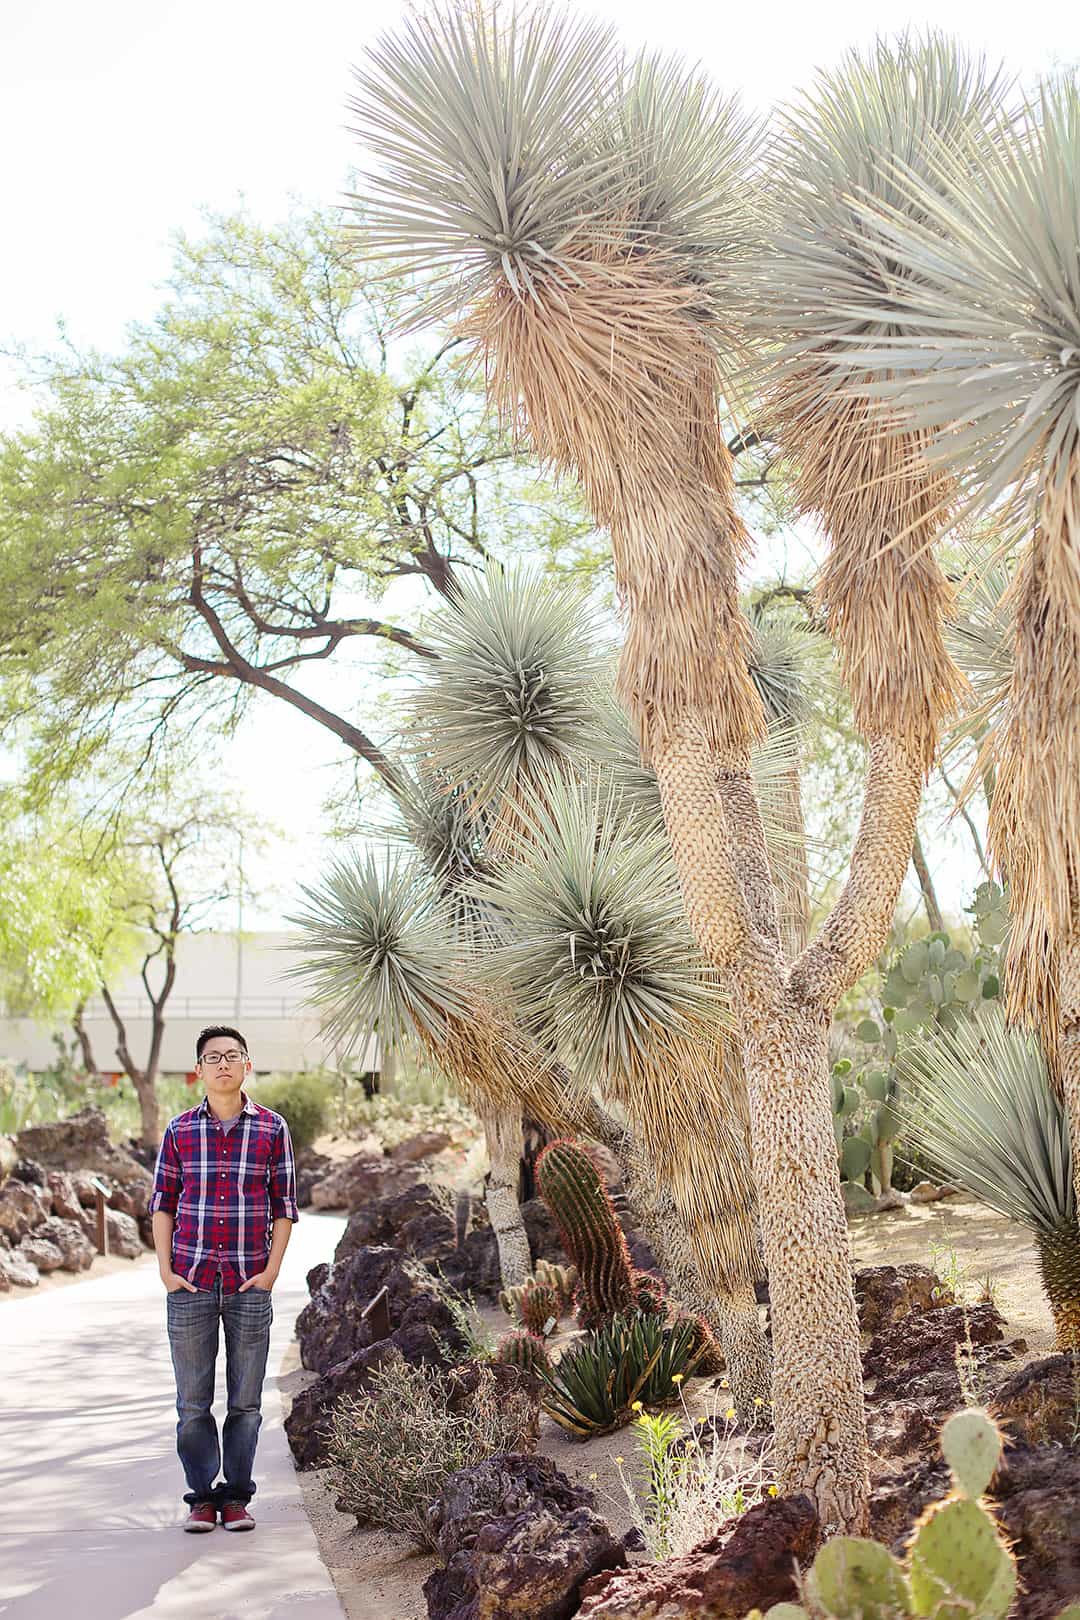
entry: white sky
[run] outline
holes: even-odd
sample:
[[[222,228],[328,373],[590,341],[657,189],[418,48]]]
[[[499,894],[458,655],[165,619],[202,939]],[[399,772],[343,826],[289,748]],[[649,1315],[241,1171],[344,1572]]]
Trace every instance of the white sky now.
[[[277,0],[8,0],[0,6],[0,242],[0,349],[13,339],[40,346],[53,342],[59,317],[79,344],[118,345],[127,321],[150,315],[169,264],[169,232],[196,226],[199,207],[228,208],[242,193],[255,215],[269,222],[281,216],[292,198],[325,203],[338,199],[353,154],[345,109],[352,65],[369,41],[402,14],[399,4],[312,0],[286,5]],[[688,0],[646,5],[639,0],[608,0],[587,8],[615,20],[629,45],[652,44],[700,59],[717,81],[763,109],[808,83],[815,67],[832,65],[847,46],[933,23],[1027,78],[1080,58],[1080,13],[1060,0],[1031,0],[1022,5],[974,0],[941,0],[935,5],[882,4],[880,0],[714,7]],[[271,703],[246,729],[234,753],[251,799],[293,834],[293,849],[279,877],[287,890],[294,872],[315,876],[323,854],[318,811],[335,751],[313,725]],[[25,405],[10,394],[0,401],[0,425],[17,421]],[[275,924],[280,912],[271,897],[252,923]],[[944,891],[950,893],[950,872],[940,872]]]

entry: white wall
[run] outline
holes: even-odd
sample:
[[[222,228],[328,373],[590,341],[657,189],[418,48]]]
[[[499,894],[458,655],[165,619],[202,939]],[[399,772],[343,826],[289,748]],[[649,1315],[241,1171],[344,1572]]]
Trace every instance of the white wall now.
[[[299,956],[287,932],[242,934],[208,933],[185,936],[178,941],[176,984],[167,1003],[161,1070],[184,1073],[194,1067],[196,1037],[202,1026],[217,1022],[232,1024],[244,1033],[256,1071],[312,1069],[337,1060],[334,1044],[320,1033],[320,1017],[303,1006],[304,986],[286,975]],[[50,1031],[62,1027],[23,1019],[0,1019],[0,1056],[37,1070],[49,1066],[55,1057]],[[128,1031],[129,1046],[136,1063],[145,1056],[151,1035],[146,996],[136,971],[117,981],[112,995]],[[119,1071],[114,1027],[103,1002],[96,1000],[88,1003],[84,1021],[100,1072]],[[364,1054],[363,1068],[376,1067],[376,1046],[372,1040]]]

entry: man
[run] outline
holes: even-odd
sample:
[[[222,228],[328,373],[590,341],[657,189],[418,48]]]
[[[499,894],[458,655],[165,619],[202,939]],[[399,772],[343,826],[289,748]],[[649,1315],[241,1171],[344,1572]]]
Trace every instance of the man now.
[[[234,1028],[215,1024],[200,1031],[195,1056],[206,1093],[199,1105],[171,1120],[163,1135],[149,1208],[161,1276],[167,1293],[167,1325],[177,1389],[177,1448],[189,1488],[184,1497],[191,1510],[182,1528],[195,1533],[212,1531],[219,1513],[225,1530],[252,1530],[255,1522],[248,1505],[256,1490],[252,1470],[261,1418],[261,1397],[272,1317],[271,1294],[298,1214],[292,1145],[285,1119],[251,1100],[242,1088],[252,1069],[245,1038]],[[227,1408],[221,1443],[212,1409],[220,1324],[224,1324]],[[215,1483],[220,1464],[225,1478]]]

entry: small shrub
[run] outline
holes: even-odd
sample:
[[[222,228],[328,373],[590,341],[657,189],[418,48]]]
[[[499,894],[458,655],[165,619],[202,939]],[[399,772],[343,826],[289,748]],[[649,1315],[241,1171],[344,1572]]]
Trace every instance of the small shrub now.
[[[638,1455],[643,1465],[641,1490],[623,1470],[622,1459],[616,1459],[619,1475],[635,1524],[640,1531],[651,1559],[682,1556],[715,1532],[719,1524],[748,1510],[771,1492],[771,1452],[756,1445],[749,1452],[745,1438],[735,1439],[735,1416],[733,1408],[695,1426],[684,1405],[683,1415],[639,1413],[635,1429]]]
[[[407,1534],[421,1546],[433,1548],[425,1513],[451,1474],[501,1452],[532,1450],[535,1436],[535,1400],[524,1390],[499,1389],[493,1369],[481,1366],[469,1369],[475,1376],[475,1391],[463,1400],[459,1374],[394,1360],[374,1373],[370,1396],[342,1398],[334,1408],[328,1428],[328,1453],[333,1482],[342,1510],[354,1514],[359,1522]]]
[[[686,1317],[667,1327],[658,1316],[638,1312],[616,1317],[607,1327],[595,1330],[565,1351],[546,1381],[543,1409],[562,1427],[582,1439],[626,1425],[645,1404],[662,1404],[676,1398],[681,1380],[692,1373],[704,1349],[695,1347],[700,1337],[695,1321]]]
[[[297,1074],[290,1076],[273,1076],[257,1085],[254,1096],[261,1105],[278,1113],[286,1120],[295,1151],[310,1147],[327,1126],[331,1099],[327,1082],[321,1075]]]

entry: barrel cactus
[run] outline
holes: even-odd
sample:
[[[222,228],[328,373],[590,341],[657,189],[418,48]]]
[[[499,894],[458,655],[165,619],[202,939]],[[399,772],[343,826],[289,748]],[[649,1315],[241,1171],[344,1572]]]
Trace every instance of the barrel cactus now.
[[[549,1336],[558,1325],[560,1310],[559,1299],[555,1289],[534,1280],[524,1286],[520,1306],[520,1319],[524,1328],[542,1338]]]
[[[499,1342],[492,1358],[495,1362],[516,1367],[522,1371],[541,1377],[551,1374],[551,1364],[543,1340],[533,1333],[526,1331],[512,1331],[504,1336]]]
[[[840,1536],[825,1544],[806,1577],[806,1594],[812,1614],[832,1620],[895,1620],[906,1615],[933,1620],[1005,1620],[1017,1590],[1016,1564],[982,1498],[1000,1459],[1001,1435],[987,1414],[971,1408],[951,1416],[942,1432],[942,1447],[953,1476],[954,1488],[947,1498],[930,1506],[914,1528],[904,1564],[878,1543]],[[808,1620],[807,1610],[786,1602],[770,1610],[765,1620]]]
[[[571,1257],[578,1273],[577,1312],[580,1325],[589,1330],[600,1327],[619,1314],[633,1311],[637,1305],[636,1282],[626,1241],[596,1162],[586,1148],[569,1140],[557,1140],[544,1149],[538,1160],[536,1172],[540,1193],[556,1221],[564,1248]]]

